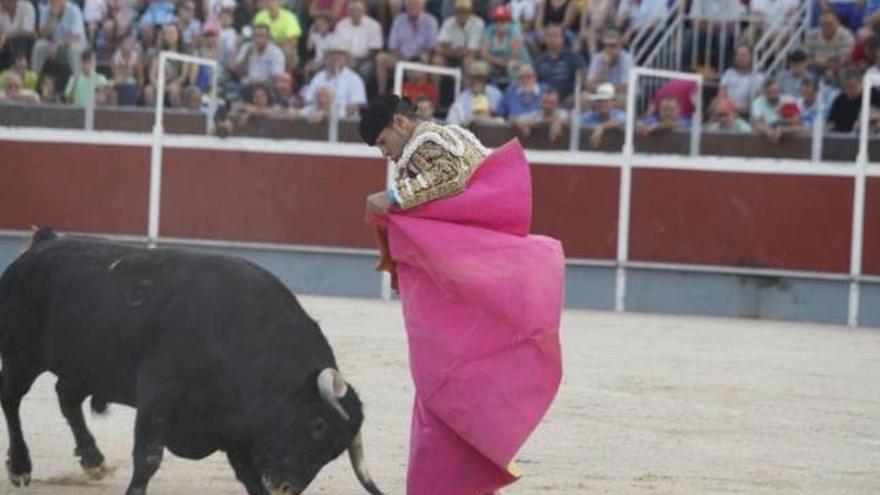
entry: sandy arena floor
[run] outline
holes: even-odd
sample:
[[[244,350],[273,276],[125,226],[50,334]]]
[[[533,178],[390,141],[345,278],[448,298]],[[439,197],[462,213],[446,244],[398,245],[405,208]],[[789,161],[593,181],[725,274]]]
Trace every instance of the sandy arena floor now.
[[[527,476],[504,495],[611,493],[615,494],[880,494],[880,332],[820,326],[697,318],[567,311],[564,320],[565,379],[557,402],[519,457]],[[358,388],[368,408],[365,435],[368,460],[375,479],[388,495],[402,494],[412,387],[408,375],[403,327],[398,304],[364,300],[306,297],[302,303],[321,322],[350,381]],[[28,489],[15,489],[0,475],[0,493],[76,495],[124,493],[130,475],[133,410],[114,405],[108,418],[88,418],[113,474],[102,482],[87,482],[72,455],[73,441],[56,403],[52,377],[44,374],[24,402],[22,416],[34,463],[34,483]],[[152,495],[245,494],[222,455],[191,463],[168,455],[150,487]],[[325,468],[307,492],[312,494],[353,495],[362,493],[344,457]],[[6,437],[4,424],[0,451],[5,453]]]

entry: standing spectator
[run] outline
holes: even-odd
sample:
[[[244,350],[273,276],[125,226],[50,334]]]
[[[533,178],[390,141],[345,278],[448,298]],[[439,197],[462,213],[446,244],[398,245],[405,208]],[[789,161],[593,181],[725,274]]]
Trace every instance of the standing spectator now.
[[[728,98],[738,112],[741,116],[749,116],[752,100],[760,89],[764,80],[764,74],[752,70],[752,52],[748,46],[742,45],[737,48],[733,67],[729,68],[723,73],[719,86],[719,97]]]
[[[295,13],[281,7],[281,0],[267,0],[267,8],[259,11],[253,19],[253,25],[267,25],[272,39],[283,51],[286,63],[285,67],[290,68],[296,65],[298,61],[297,48],[297,43],[302,31],[299,21]]]
[[[565,41],[562,28],[558,25],[549,25],[545,30],[546,49],[536,60],[535,64],[539,81],[556,89],[560,98],[564,101],[571,97],[574,90],[575,80],[583,75],[585,65],[582,58],[571,50],[565,47]]]
[[[509,85],[506,89],[502,98],[499,103],[498,110],[499,114],[511,121],[517,117],[540,109],[542,88],[538,83],[535,71],[531,65],[525,64],[520,64],[517,71],[517,78],[516,82]]]
[[[800,94],[801,84],[810,77],[808,70],[808,59],[806,53],[802,50],[796,49],[788,54],[788,67],[779,77],[780,86],[782,94],[794,97]]]
[[[47,8],[41,9],[40,20],[39,38],[34,45],[32,66],[35,72],[40,73],[47,59],[57,59],[67,63],[73,73],[77,72],[80,60],[80,56],[87,44],[84,23],[81,10],[75,3],[65,0],[49,0]]]
[[[551,142],[557,141],[568,123],[570,117],[569,112],[562,108],[560,102],[560,94],[555,88],[549,87],[543,93],[541,99],[540,108],[511,119],[511,122],[517,131],[524,137],[529,137],[534,126],[546,126],[548,131],[548,137]]]
[[[9,60],[10,55],[14,53],[30,53],[32,45],[36,37],[36,12],[31,2],[24,0],[1,0],[0,5],[0,68],[5,67]]]
[[[113,80],[117,97],[117,104],[122,105],[135,105],[140,96],[141,90],[144,85],[144,74],[142,60],[135,38],[134,31],[129,31],[124,37],[120,46],[113,55],[112,64]]]
[[[199,39],[202,29],[202,24],[195,16],[195,3],[191,0],[186,0],[180,3],[179,10],[179,18],[178,22],[181,35],[182,44],[187,52],[193,51],[200,46]]]
[[[829,67],[836,68],[847,61],[849,56],[853,49],[855,42],[853,34],[839,23],[836,15],[830,11],[821,13],[819,27],[808,30],[804,44],[804,50],[810,58],[810,66],[816,71],[822,71]]]
[[[417,101],[422,98],[428,98],[436,106],[439,99],[439,92],[438,88],[428,77],[426,73],[419,71],[411,71],[406,73],[406,78],[402,85],[402,95],[412,101]]]
[[[652,26],[664,20],[668,10],[667,4],[668,0],[621,0],[618,9],[616,20],[616,28],[624,33],[623,36],[624,44],[630,44],[639,32]]]
[[[438,37],[438,49],[434,59],[434,65],[461,67],[478,54],[481,49],[483,32],[485,27],[484,21],[472,13],[473,8],[472,0],[455,0],[454,9],[454,15],[444,21]]]
[[[328,86],[332,91],[339,109],[339,117],[352,117],[357,115],[359,108],[367,103],[365,85],[360,76],[348,67],[348,52],[346,44],[340,40],[336,40],[326,52],[326,68],[315,75],[306,89],[304,101],[308,104],[314,104],[316,100],[319,89]]]
[[[64,93],[64,98],[66,102],[78,107],[84,107],[92,94],[94,94],[96,105],[108,102],[108,92],[109,86],[106,77],[95,70],[94,53],[90,50],[84,50],[81,55],[81,62],[79,65],[79,70],[69,78]]]
[[[622,42],[620,32],[614,29],[608,29],[603,34],[602,41],[603,49],[591,59],[589,68],[587,90],[589,91],[596,90],[602,83],[609,83],[613,85],[617,93],[625,94],[629,75],[633,62],[631,55],[622,49]]]
[[[312,75],[322,68],[324,64],[324,54],[327,48],[333,43],[334,37],[331,27],[331,20],[325,15],[316,16],[309,31],[306,46],[307,51],[313,53],[312,58],[305,64],[304,69],[306,79],[310,79]]]
[[[780,108],[787,103],[795,103],[791,97],[782,97],[779,83],[776,80],[768,78],[763,82],[763,94],[754,100],[751,106],[751,115],[752,125],[755,131],[774,142],[778,142],[782,136],[783,130],[780,124]]]
[[[579,26],[579,19],[575,0],[543,0],[540,4],[536,18],[535,27],[539,40],[542,41],[547,27],[551,25],[557,25],[562,26],[565,36],[571,40],[575,39],[575,33]]]
[[[21,79],[17,73],[13,72],[8,74],[6,78],[4,78],[2,86],[3,90],[0,94],[0,103],[39,103],[39,96],[32,90],[23,88]]]
[[[432,54],[437,45],[438,27],[437,21],[431,14],[424,12],[424,0],[405,0],[406,12],[398,14],[395,18],[388,39],[388,52],[379,53],[377,57],[377,78],[378,92],[382,94],[387,93],[389,72],[399,60],[417,61],[430,64]]]
[[[730,133],[747,134],[753,132],[750,124],[741,117],[734,106],[728,99],[722,98],[717,98],[713,104],[712,115],[712,119],[706,129],[708,132],[723,132]]]
[[[241,78],[242,83],[246,85],[257,83],[271,83],[272,79],[278,77],[285,72],[285,53],[269,38],[269,27],[265,24],[255,24],[253,28],[253,37],[252,41],[242,46],[237,57],[234,65]]]
[[[503,95],[497,87],[488,83],[490,68],[487,62],[482,60],[474,60],[467,66],[467,89],[460,93],[447,114],[447,123],[464,126],[468,126],[474,118],[473,111],[474,103],[478,97],[484,97],[487,103],[487,111],[497,108]]]
[[[337,23],[333,35],[345,43],[349,50],[351,67],[359,74],[364,81],[371,81],[375,73],[375,62],[376,56],[383,47],[383,35],[381,26],[378,21],[366,14],[365,0],[349,0],[348,9],[348,16]]]
[[[862,78],[858,71],[851,68],[846,68],[841,75],[842,83],[842,91],[836,98],[831,106],[827,119],[827,128],[828,132],[850,133],[855,130],[861,112],[862,94]],[[875,98],[872,98],[871,106],[876,106]]]
[[[482,58],[490,63],[490,80],[496,83],[506,83],[517,65],[531,62],[528,52],[524,45],[522,36],[516,25],[511,23],[511,17],[509,9],[503,5],[499,5],[492,9],[491,17],[492,21],[486,32],[483,42],[482,53]]]
[[[684,53],[684,63],[686,68],[696,68],[704,65],[708,57],[708,65],[713,72],[718,73],[725,67],[729,66],[733,57],[735,42],[735,23],[742,17],[743,5],[739,0],[698,0],[691,3],[690,15],[694,26],[685,32]],[[696,46],[693,41],[693,33],[692,29],[697,30]],[[722,53],[721,44],[725,47]],[[708,55],[706,51],[707,45],[709,49]]]
[[[10,68],[4,71],[0,72],[0,87],[4,87],[5,79],[13,74],[17,74],[19,78],[21,88],[29,90],[37,90],[38,74],[28,68],[28,56],[22,53],[18,53],[15,57],[13,64]]]
[[[182,53],[182,48],[178,25],[174,23],[168,23],[162,27],[159,51],[151,58],[149,65],[149,78],[150,82],[144,89],[144,100],[147,106],[155,105],[157,95],[160,58],[159,52],[165,51]],[[180,107],[181,95],[189,75],[186,64],[178,60],[171,59],[166,61],[165,68],[165,106]]]
[[[691,127],[691,120],[681,116],[678,102],[676,99],[667,97],[660,100],[658,105],[659,109],[656,115],[652,115],[640,122],[636,122],[636,131],[641,135],[648,135],[666,132],[672,132],[686,130]]]
[[[597,89],[595,93],[589,96],[593,103],[593,109],[582,116],[581,121],[582,125],[593,128],[590,139],[591,146],[596,148],[600,145],[605,132],[609,130],[622,128],[626,120],[626,113],[621,110],[617,107],[617,97],[614,85],[610,83],[603,83]]]

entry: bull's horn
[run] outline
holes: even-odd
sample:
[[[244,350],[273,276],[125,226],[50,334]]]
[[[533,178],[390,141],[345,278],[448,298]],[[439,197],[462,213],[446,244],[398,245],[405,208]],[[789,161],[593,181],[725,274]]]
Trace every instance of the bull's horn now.
[[[330,368],[326,368],[318,374],[317,382],[319,393],[323,400],[339,413],[342,418],[347,421],[350,420],[350,416],[343,407],[339,399],[345,396],[348,390],[348,386],[336,369]]]
[[[373,495],[383,495],[373,481],[366,467],[364,456],[364,450],[360,431],[352,441],[348,449],[350,460],[354,471],[359,481],[368,492]]]

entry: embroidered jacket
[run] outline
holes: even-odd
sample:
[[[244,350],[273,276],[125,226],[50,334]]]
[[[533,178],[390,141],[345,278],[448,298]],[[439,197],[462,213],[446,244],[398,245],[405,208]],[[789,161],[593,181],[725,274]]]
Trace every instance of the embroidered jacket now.
[[[458,126],[444,126],[431,122],[424,122],[417,127],[412,138],[405,147],[400,158],[395,164],[395,180],[390,193],[401,209],[408,209],[433,200],[459,193],[464,189],[465,184],[483,159],[489,152],[472,133]]]

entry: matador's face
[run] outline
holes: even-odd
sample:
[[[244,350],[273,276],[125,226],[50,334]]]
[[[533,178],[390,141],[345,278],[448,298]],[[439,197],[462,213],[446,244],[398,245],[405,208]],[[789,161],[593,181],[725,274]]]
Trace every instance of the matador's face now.
[[[377,139],[375,146],[379,148],[383,156],[397,162],[402,154],[404,148],[411,137],[414,126],[412,122],[407,118],[401,115],[397,114],[393,118],[391,123],[382,130]]]

